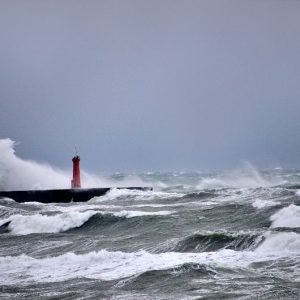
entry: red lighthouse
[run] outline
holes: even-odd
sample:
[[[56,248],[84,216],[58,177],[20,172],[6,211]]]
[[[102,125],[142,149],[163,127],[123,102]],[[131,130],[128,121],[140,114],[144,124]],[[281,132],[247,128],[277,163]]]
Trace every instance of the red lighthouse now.
[[[78,156],[74,156],[72,160],[73,162],[73,179],[71,181],[71,188],[81,188],[80,171],[80,157]]]

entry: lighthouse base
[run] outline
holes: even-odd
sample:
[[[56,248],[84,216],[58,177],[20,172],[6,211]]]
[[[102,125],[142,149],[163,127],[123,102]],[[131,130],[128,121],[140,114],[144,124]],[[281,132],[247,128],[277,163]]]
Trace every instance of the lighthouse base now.
[[[0,191],[0,198],[10,198],[20,203],[29,202],[54,203],[84,202],[88,201],[94,197],[103,196],[113,188],[88,188],[86,189],[68,189],[46,190],[38,190],[16,191]],[[150,187],[119,187],[115,189],[124,189],[145,191],[149,191],[154,190]]]

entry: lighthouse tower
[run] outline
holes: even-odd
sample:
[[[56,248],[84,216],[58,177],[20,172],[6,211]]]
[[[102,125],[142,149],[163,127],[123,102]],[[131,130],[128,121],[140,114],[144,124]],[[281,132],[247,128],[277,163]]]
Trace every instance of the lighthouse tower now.
[[[74,156],[72,160],[73,162],[73,179],[71,181],[71,187],[72,189],[77,188],[81,188],[80,171],[80,156]]]

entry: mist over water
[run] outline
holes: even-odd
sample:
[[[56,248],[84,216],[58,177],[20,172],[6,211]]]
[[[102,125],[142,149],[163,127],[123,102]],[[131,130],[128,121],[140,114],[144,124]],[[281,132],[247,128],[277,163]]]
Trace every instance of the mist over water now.
[[[26,160],[24,160],[16,156],[14,148],[16,144],[15,142],[9,139],[2,139],[0,142],[0,188],[6,190],[38,189],[45,189],[53,187],[56,188],[64,188],[69,186],[69,179],[67,173],[61,170],[56,169],[49,165]]]
[[[154,186],[154,191],[121,190],[114,188],[102,197],[96,197],[85,203],[50,204],[34,203],[17,203],[11,199],[0,199],[0,274],[1,297],[9,299],[18,295],[19,299],[31,298],[35,295],[40,298],[81,299],[99,298],[106,299],[196,299],[200,298],[273,299],[297,299],[300,293],[300,171],[277,168],[270,170],[258,170],[249,163],[244,163],[240,168],[231,171],[214,173],[188,172],[152,172],[136,174],[115,174],[105,177],[82,172],[83,187],[120,186]],[[69,188],[71,172],[42,163],[22,159],[15,154],[15,144],[11,139],[0,140],[0,190]]]
[[[44,163],[29,160],[25,160],[19,157],[15,153],[15,149],[16,143],[10,139],[0,139],[0,190],[24,190],[70,188],[70,184],[72,175],[71,167],[69,170],[63,170]],[[96,175],[84,171],[81,171],[82,182],[85,187],[115,186],[119,183],[115,180],[102,178]],[[131,175],[130,178],[126,177],[121,179],[120,183],[125,186],[136,185],[141,185],[146,184],[139,178]]]
[[[173,187],[168,180],[165,184],[163,175],[159,178],[162,180],[154,181],[151,175],[159,174],[159,172],[151,172],[139,174],[116,174],[109,177],[99,176],[81,170],[82,182],[83,187],[93,187],[110,186],[114,187],[121,186],[154,186],[156,189],[161,190],[173,188],[176,189],[176,185],[180,182],[183,188],[198,190],[220,188],[249,188],[275,186],[285,183],[285,179],[271,174],[262,175],[255,167],[248,162],[244,162],[243,166],[238,169],[220,174],[214,174],[190,173],[195,177],[190,181],[185,182],[185,177],[186,173],[183,172],[173,173],[174,181]],[[0,139],[0,190],[20,190],[70,188],[70,184],[72,173],[71,168],[67,170],[63,170],[45,163],[22,159],[16,155],[15,150],[17,143],[9,139]]]

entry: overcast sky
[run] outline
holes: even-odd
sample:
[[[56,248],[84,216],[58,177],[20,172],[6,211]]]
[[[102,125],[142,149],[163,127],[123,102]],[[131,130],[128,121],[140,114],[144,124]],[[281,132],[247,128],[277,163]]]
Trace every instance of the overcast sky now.
[[[198,170],[235,168],[244,159],[260,167],[287,166],[300,167],[300,1],[294,0],[202,0],[194,1],[159,0],[79,1],[1,0],[0,8],[0,138],[8,137],[21,143],[16,149],[18,155],[24,158],[47,162],[60,167],[68,167],[77,145],[84,169],[99,172],[169,170]]]

